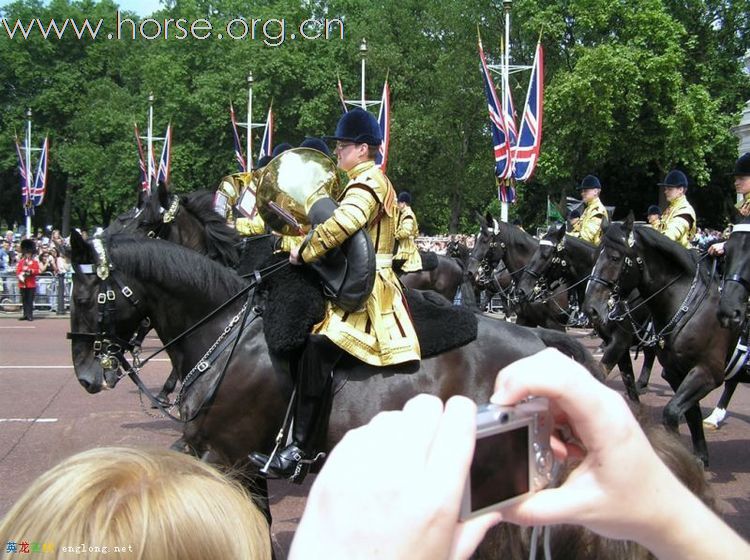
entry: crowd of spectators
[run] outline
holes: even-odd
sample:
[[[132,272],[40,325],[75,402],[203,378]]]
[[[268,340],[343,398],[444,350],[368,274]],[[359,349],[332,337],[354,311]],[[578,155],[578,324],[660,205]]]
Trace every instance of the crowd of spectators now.
[[[38,229],[32,239],[35,246],[34,258],[38,261],[41,281],[37,284],[36,293],[39,302],[48,302],[55,294],[57,283],[52,278],[63,277],[69,280],[72,270],[68,255],[68,241],[62,237],[61,232],[48,226],[44,229]],[[0,297],[7,302],[18,303],[20,295],[16,269],[22,254],[21,248],[22,234],[9,229],[4,232],[0,245]]]

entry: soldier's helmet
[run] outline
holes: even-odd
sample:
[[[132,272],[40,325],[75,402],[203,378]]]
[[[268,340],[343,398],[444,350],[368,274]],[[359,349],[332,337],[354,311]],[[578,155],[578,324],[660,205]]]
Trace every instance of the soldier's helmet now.
[[[735,171],[730,175],[737,176],[750,176],[750,152],[744,154],[739,158],[737,160],[735,164]]]
[[[602,187],[598,177],[590,174],[585,177],[584,178],[578,188],[579,191],[582,190],[597,188],[597,189],[601,189]]]
[[[379,146],[382,142],[380,127],[376,118],[370,113],[360,108],[355,108],[344,114],[339,121],[333,136],[325,136],[323,140],[330,141],[340,141],[353,142],[358,144],[365,143],[372,146]]]
[[[307,137],[298,147],[315,149],[321,152],[330,157],[331,155],[330,151],[326,143],[322,139],[315,137]]]
[[[688,186],[688,179],[686,175],[682,171],[678,170],[671,170],[662,182],[658,184],[658,186],[667,187],[681,187],[687,190]]]
[[[399,193],[398,198],[398,202],[402,202],[410,205],[411,203],[411,196],[409,192],[407,191],[403,191]]]

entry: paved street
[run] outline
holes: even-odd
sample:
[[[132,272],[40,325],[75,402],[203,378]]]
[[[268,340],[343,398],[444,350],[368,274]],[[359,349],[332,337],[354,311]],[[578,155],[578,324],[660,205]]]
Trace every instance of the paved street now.
[[[27,485],[38,475],[64,458],[78,451],[105,445],[137,445],[166,447],[179,436],[172,421],[163,419],[141,403],[137,392],[129,380],[124,380],[113,390],[94,395],[87,394],[75,379],[71,362],[70,343],[64,338],[69,326],[67,319],[45,318],[41,315],[32,323],[18,322],[14,316],[0,316],[0,478],[3,482],[0,494],[0,515],[4,514]],[[746,537],[750,538],[750,432],[750,392],[746,386],[740,386],[735,395],[728,422],[720,431],[707,433],[711,463],[707,477],[720,500],[725,519]],[[270,485],[276,545],[283,559],[302,510],[310,482],[301,487],[283,482],[275,482]],[[658,418],[672,392],[660,378],[657,365],[651,390],[643,399],[650,414]],[[169,365],[165,358],[148,367],[143,377],[153,391],[158,391],[169,370]],[[581,331],[572,332],[593,351],[600,342]],[[720,395],[719,389],[703,401],[704,412],[708,413]],[[157,339],[147,339],[146,352],[159,346]],[[619,390],[622,386],[618,376],[608,382]],[[688,442],[687,429],[683,423],[680,430]]]

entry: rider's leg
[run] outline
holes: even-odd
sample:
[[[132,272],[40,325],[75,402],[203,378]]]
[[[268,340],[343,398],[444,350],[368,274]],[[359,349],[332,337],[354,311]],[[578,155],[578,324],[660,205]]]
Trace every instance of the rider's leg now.
[[[263,466],[267,464],[269,473],[282,477],[289,477],[295,474],[298,464],[315,456],[316,446],[323,438],[328,424],[328,413],[330,408],[332,372],[343,351],[323,335],[310,335],[298,363],[297,394],[291,443],[272,457],[269,464],[269,455],[257,453],[251,454],[251,459],[256,465]]]

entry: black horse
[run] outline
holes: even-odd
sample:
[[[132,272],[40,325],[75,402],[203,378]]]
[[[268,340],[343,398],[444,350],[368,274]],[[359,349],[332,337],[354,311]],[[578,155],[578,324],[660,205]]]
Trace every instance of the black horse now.
[[[516,289],[519,299],[530,300],[543,298],[550,287],[556,283],[563,283],[569,290],[574,289],[581,292],[578,301],[584,302],[585,288],[598,254],[598,247],[579,238],[565,234],[564,226],[550,229],[540,242],[537,250],[522,273]],[[637,290],[627,296],[617,313],[619,320],[595,323],[595,329],[604,342],[601,362],[608,375],[617,364],[629,398],[635,402],[639,400],[629,349],[637,342],[637,335],[644,336],[650,317],[647,308],[639,303],[643,301]],[[655,357],[655,349],[651,345],[644,347],[644,363],[639,379],[648,381]]]
[[[114,387],[119,378],[118,367],[107,360],[148,315],[161,340],[170,341],[214,312],[200,327],[175,341],[173,347],[179,358],[175,365],[183,382],[178,401],[182,418],[190,419],[183,425],[183,437],[196,455],[213,462],[245,469],[249,451],[271,451],[294,385],[288,367],[294,355],[268,351],[278,341],[266,331],[263,325],[275,317],[268,307],[261,311],[268,301],[255,290],[215,312],[235,295],[248,288],[248,282],[233,271],[189,249],[161,240],[119,235],[101,243],[88,243],[74,233],[71,240],[75,280],[72,297],[71,320],[72,358],[78,382],[90,393]],[[596,362],[580,344],[560,333],[525,328],[477,315],[475,341],[423,360],[418,371],[407,373],[397,367],[381,370],[345,357],[337,371],[338,384],[325,449],[330,449],[348,429],[365,423],[379,411],[401,408],[412,395],[425,391],[446,399],[453,395],[465,395],[480,403],[488,401],[498,369],[553,344],[574,357],[596,374]],[[309,298],[303,289],[281,285],[280,298],[295,321],[309,326],[319,319],[307,311],[303,308]],[[289,275],[310,273],[303,267],[287,267],[282,270]],[[234,342],[230,340],[237,332],[237,323],[246,325]],[[91,271],[109,271],[105,279]],[[263,285],[272,284],[275,276],[269,276]],[[323,298],[318,284],[311,288]]]
[[[697,256],[648,226],[633,227],[632,212],[623,224],[614,223],[606,229],[597,261],[588,285],[584,307],[587,314],[594,319],[606,322],[614,305],[621,296],[637,288],[645,299],[655,325],[658,358],[663,368],[663,376],[676,393],[663,410],[663,420],[666,426],[676,431],[682,414],[686,417],[695,453],[707,466],[708,457],[699,404],[700,400],[723,382],[725,361],[737,338],[737,329],[721,328],[717,316],[719,297],[718,286],[711,279],[707,268],[698,260]]]
[[[724,276],[718,312],[719,323],[725,328],[742,329],[743,337],[747,338],[748,323],[747,318],[747,302],[750,295],[750,218],[744,218],[739,224],[734,227],[731,234],[725,244]],[[740,371],[726,380],[723,392],[711,416],[704,423],[707,427],[718,428],[725,417],[728,405],[737,387],[740,382],[750,383],[750,373],[746,367],[741,367]]]
[[[538,247],[538,241],[521,229],[503,222],[497,222],[488,213],[485,218],[477,214],[480,225],[480,231],[475,240],[475,244],[468,263],[467,272],[470,278],[476,279],[481,266],[485,263],[490,270],[496,270],[501,261],[515,283],[521,272],[526,266]],[[520,302],[514,299],[517,324],[527,326],[542,326],[546,328],[563,331],[567,320],[568,295],[564,289],[557,289],[545,303]]]
[[[437,292],[450,301],[453,301],[464,280],[464,270],[460,263],[457,259],[447,256],[434,253],[430,253],[437,258],[436,266],[432,267],[428,270],[401,273],[398,278],[404,286],[408,288],[422,290],[432,290]]]

